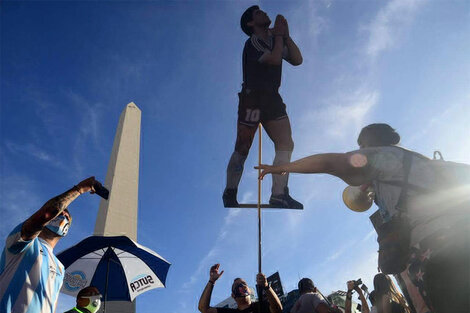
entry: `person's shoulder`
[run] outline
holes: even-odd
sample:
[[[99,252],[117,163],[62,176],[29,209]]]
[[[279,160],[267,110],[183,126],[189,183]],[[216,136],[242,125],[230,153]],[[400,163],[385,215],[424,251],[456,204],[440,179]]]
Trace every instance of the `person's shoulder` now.
[[[254,48],[252,40],[252,37],[248,37],[245,42],[244,47],[245,51],[246,49],[250,49]]]
[[[375,167],[383,167],[396,169],[396,168],[401,166],[404,154],[406,150],[400,147],[396,146],[381,146],[377,147],[371,147],[363,148],[349,152],[348,153],[352,158],[354,157],[359,160],[361,158],[358,156],[365,156],[366,158],[367,165]]]
[[[309,303],[310,303],[315,307],[313,308],[317,308],[319,304],[324,304],[328,306],[328,305],[318,293],[314,292],[310,293],[305,294],[308,295],[308,299]]]
[[[377,154],[384,154],[389,153],[398,154],[402,155],[406,150],[400,147],[396,146],[379,146],[375,147],[370,147],[362,148],[348,152],[351,153],[360,153],[368,155]]]
[[[31,246],[31,242],[38,239],[37,238],[37,237],[32,240],[23,240],[22,236],[21,235],[22,229],[24,222],[23,222],[19,224],[9,233],[9,234],[5,241],[6,243],[5,248],[6,250],[7,248],[10,253],[16,254],[21,251],[27,246]]]
[[[308,292],[304,294],[300,297],[308,298],[321,299],[320,297],[317,293],[313,292]]]
[[[263,53],[269,50],[264,43],[260,40],[259,40],[257,36],[253,35],[251,37],[246,40],[244,49],[253,53]]]
[[[309,293],[305,293],[299,297],[298,302],[302,304],[303,305],[312,306],[312,304],[315,308],[320,302],[321,304],[322,300],[318,295],[318,294],[311,292],[307,292]]]
[[[9,235],[10,236],[20,233],[18,234],[22,234],[21,233],[24,222],[22,222],[20,223],[13,228]]]

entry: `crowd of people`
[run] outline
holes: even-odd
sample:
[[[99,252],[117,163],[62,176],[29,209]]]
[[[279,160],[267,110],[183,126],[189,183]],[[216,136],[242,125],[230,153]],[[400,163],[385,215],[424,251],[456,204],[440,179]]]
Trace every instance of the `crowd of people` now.
[[[424,311],[417,311],[411,302],[401,294],[389,276],[380,272],[373,278],[374,290],[367,294],[363,291],[368,289],[361,287],[362,283],[361,279],[347,281],[344,302],[336,303],[329,297],[325,298],[319,291],[310,278],[302,278],[298,283],[296,302],[291,306],[283,307],[282,302],[269,283],[263,273],[256,274],[257,291],[260,301],[253,301],[253,292],[244,279],[235,277],[231,289],[231,296],[236,304],[236,308],[220,307],[211,307],[210,302],[213,289],[217,281],[222,275],[224,271],[219,271],[220,264],[215,264],[210,268],[209,279],[200,298],[198,308],[201,313],[279,313],[283,312],[290,313],[352,313],[356,312],[367,313],[415,313]],[[355,291],[361,303],[353,309],[352,298]],[[428,308],[426,312],[432,312]]]
[[[393,128],[386,124],[371,124],[362,129],[357,140],[360,149],[346,153],[327,153],[314,155],[289,163],[293,145],[289,145],[288,154],[283,158],[279,143],[273,134],[278,135],[290,142],[290,123],[280,127],[277,122],[273,125],[280,131],[273,131],[270,117],[277,121],[288,120],[286,114],[270,115],[279,112],[277,101],[271,100],[269,108],[260,98],[250,100],[250,109],[262,109],[266,118],[258,118],[252,125],[244,121],[246,105],[243,95],[249,85],[249,93],[266,93],[263,83],[273,83],[270,87],[279,88],[280,66],[283,58],[288,61],[293,57],[297,61],[289,63],[296,65],[301,64],[300,52],[293,48],[291,38],[284,45],[286,54],[281,57],[280,51],[281,41],[289,37],[287,22],[282,16],[277,16],[274,29],[269,29],[270,19],[256,5],[246,10],[241,19],[242,30],[249,36],[244,48],[244,81],[239,106],[239,120],[236,146],[227,170],[227,185],[223,198],[225,206],[237,206],[236,192],[248,151],[257,125],[262,124],[275,144],[276,156],[272,165],[262,165],[254,168],[262,170],[259,180],[269,173],[273,175],[272,199],[276,199],[280,180],[285,190],[285,201],[277,207],[284,208],[299,208],[304,207],[288,195],[287,178],[289,173],[322,174],[331,174],[341,179],[351,186],[360,186],[360,190],[366,198],[372,189],[373,200],[379,209],[370,217],[378,236],[380,273],[374,278],[373,312],[412,312],[423,313],[470,312],[470,298],[468,294],[470,278],[470,167],[466,165],[432,160],[420,154],[399,146],[400,136]],[[330,312],[332,308],[328,307],[315,296],[313,284],[305,279],[299,286],[301,295],[291,312]],[[209,306],[210,292],[215,281],[210,281],[203,294],[199,308],[203,312],[226,312]],[[354,289],[361,299],[363,311],[369,312],[365,297],[353,282],[348,282],[348,295],[346,299],[346,311],[350,313],[350,294]],[[259,312],[249,306],[247,296],[244,305],[238,306],[238,312]],[[273,313],[280,311],[272,298],[268,305],[260,306]],[[401,295],[387,274],[393,275],[403,291]],[[238,305],[237,294],[232,292]],[[269,203],[277,206],[276,200]],[[271,62],[277,55],[276,62]],[[243,137],[250,130],[250,135]]]
[[[468,312],[470,307],[468,293],[470,278],[470,254],[469,243],[470,213],[468,185],[465,181],[469,166],[465,165],[431,160],[417,153],[398,146],[400,137],[396,131],[387,124],[372,124],[363,128],[358,138],[359,150],[346,153],[336,153],[316,154],[285,165],[261,165],[261,179],[267,174],[288,172],[307,173],[327,173],[338,177],[350,185],[359,186],[364,190],[371,185],[375,195],[374,201],[379,208],[371,220],[378,234],[379,252],[379,266],[383,273],[393,274],[409,301],[420,312]],[[452,171],[459,168],[458,179]]]
[[[455,164],[433,161],[422,155],[398,146],[401,136],[388,124],[372,124],[362,128],[357,141],[359,149],[351,152],[317,154],[292,162],[290,160],[294,145],[285,106],[278,92],[281,80],[282,59],[293,65],[299,65],[303,62],[300,50],[290,36],[287,20],[281,15],[277,16],[273,29],[269,28],[271,21],[266,13],[257,6],[252,6],[245,11],[241,19],[241,28],[249,37],[245,44],[243,55],[243,87],[239,95],[238,126],[236,144],[227,168],[227,182],[222,201],[226,207],[238,207],[237,191],[245,162],[257,127],[261,123],[274,143],[276,152],[273,165],[260,165],[261,173],[259,180],[268,174],[274,175],[270,204],[277,207],[300,209],[304,206],[289,196],[287,173],[331,174],[364,191],[372,188],[378,211],[370,217],[378,236],[380,273],[374,277],[374,290],[369,296],[371,309],[357,281],[348,281],[344,311],[351,312],[352,293],[356,292],[361,302],[362,312],[393,313],[459,313],[470,312],[469,298],[470,266],[470,191],[462,182],[454,182],[449,171]],[[55,312],[59,292],[64,276],[64,268],[52,251],[58,241],[67,234],[73,218],[66,207],[83,193],[94,192],[99,183],[91,176],[62,194],[48,201],[28,219],[15,227],[6,240],[0,264],[0,312],[10,313],[41,312],[46,313]],[[230,292],[237,305],[236,309],[210,307],[210,300],[214,286],[223,273],[217,264],[211,267],[209,279],[200,298],[198,308],[203,313],[238,312],[279,313],[283,311],[282,303],[261,272],[256,275],[257,289],[265,295],[259,302],[252,302],[251,292],[244,278],[235,278]],[[311,279],[303,278],[298,285],[300,296],[290,312],[295,313],[325,313],[339,310],[319,294]],[[100,306],[101,293],[94,287],[87,287],[78,294],[76,307],[69,312],[96,312]],[[459,172],[468,179],[468,167],[461,165]],[[389,275],[393,275],[403,293],[398,291]]]

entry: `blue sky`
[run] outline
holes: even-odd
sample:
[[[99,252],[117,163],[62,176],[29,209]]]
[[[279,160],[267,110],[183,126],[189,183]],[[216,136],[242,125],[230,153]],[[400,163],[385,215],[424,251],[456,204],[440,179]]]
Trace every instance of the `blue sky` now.
[[[294,159],[320,152],[343,152],[356,149],[356,138],[362,126],[374,122],[388,122],[401,133],[403,145],[429,156],[438,148],[446,159],[470,163],[470,60],[470,5],[468,1],[397,0],[385,1],[320,1],[143,1],[139,2],[83,1],[78,2],[4,1],[0,4],[1,41],[0,146],[0,237],[5,238],[12,228],[35,212],[44,202],[92,174],[104,181],[119,114],[128,102],[134,101],[142,111],[138,241],[159,253],[173,264],[167,278],[167,288],[149,291],[137,299],[138,312],[196,313],[198,299],[207,280],[209,267],[217,262],[225,272],[213,291],[212,304],[229,297],[232,278],[243,277],[253,286],[257,269],[257,219],[255,211],[222,208],[221,197],[225,180],[225,167],[233,148],[236,128],[237,96],[241,82],[241,52],[246,38],[239,28],[239,17],[246,7],[257,3],[273,18],[281,12],[289,22],[291,34],[303,53],[304,62],[299,68],[284,64],[281,92],[290,116],[295,144]],[[360,278],[369,286],[376,271],[376,237],[368,218],[372,211],[360,214],[347,210],[340,199],[345,183],[325,175],[292,175],[290,181],[291,194],[306,205],[303,211],[277,210],[263,213],[263,270],[267,275],[279,270],[285,291],[294,289],[299,278],[311,277],[323,293],[345,288],[346,280]],[[69,207],[75,219],[70,233],[56,248],[57,253],[92,234],[99,203],[98,196],[84,195]],[[239,191],[239,201],[256,201],[257,148],[254,144]],[[265,134],[263,160],[269,164],[273,158],[273,147]],[[60,295],[58,313],[73,306],[74,298]],[[263,182],[263,198],[269,199],[271,180]]]

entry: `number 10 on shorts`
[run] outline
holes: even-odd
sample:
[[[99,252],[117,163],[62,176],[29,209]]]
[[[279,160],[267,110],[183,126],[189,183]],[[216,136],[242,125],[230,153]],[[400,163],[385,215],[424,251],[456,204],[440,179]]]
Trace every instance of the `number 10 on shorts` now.
[[[258,109],[246,109],[246,114],[245,121],[250,122],[259,122],[260,114],[260,110]]]

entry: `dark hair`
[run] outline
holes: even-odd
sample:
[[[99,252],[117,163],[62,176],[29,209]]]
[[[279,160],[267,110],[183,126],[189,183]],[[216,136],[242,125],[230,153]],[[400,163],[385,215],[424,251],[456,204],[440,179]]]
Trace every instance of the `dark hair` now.
[[[96,294],[100,294],[99,290],[95,287],[93,286],[89,286],[82,289],[81,289],[77,295],[77,299],[80,298],[87,296],[95,295]]]
[[[400,137],[398,133],[392,127],[387,124],[381,123],[375,123],[367,126],[362,129],[358,137],[357,142],[359,146],[365,145],[369,147],[384,146],[397,145],[400,141]]]
[[[69,217],[69,227],[72,223],[72,216],[67,208],[65,208],[64,211],[68,213]]]
[[[241,17],[240,24],[240,25],[243,31],[246,35],[251,36],[253,32],[253,31],[252,27],[248,26],[247,24],[253,20],[253,13],[255,10],[259,10],[259,6],[255,5],[254,5],[245,10]]]
[[[372,291],[371,291],[369,295],[369,299],[372,305],[374,306],[376,301],[376,291],[374,290]]]
[[[238,277],[236,278],[235,278],[232,284],[232,293],[235,293],[234,287],[236,287],[234,285],[237,280],[243,280],[243,279]]]
[[[302,278],[298,283],[298,288],[300,293],[302,294],[302,293],[310,291],[315,292],[316,290],[316,288],[312,280],[308,278]]]
[[[405,313],[409,313],[410,310],[403,295],[397,289],[390,277],[382,273],[377,273],[374,277],[373,281],[375,294],[375,300],[379,303],[384,295],[390,295],[391,300],[399,304],[403,307]]]
[[[392,288],[392,284],[393,284],[390,278],[386,275],[382,273],[380,273],[375,275],[373,281],[374,285],[374,289],[376,293],[377,296],[381,296],[390,292]]]

